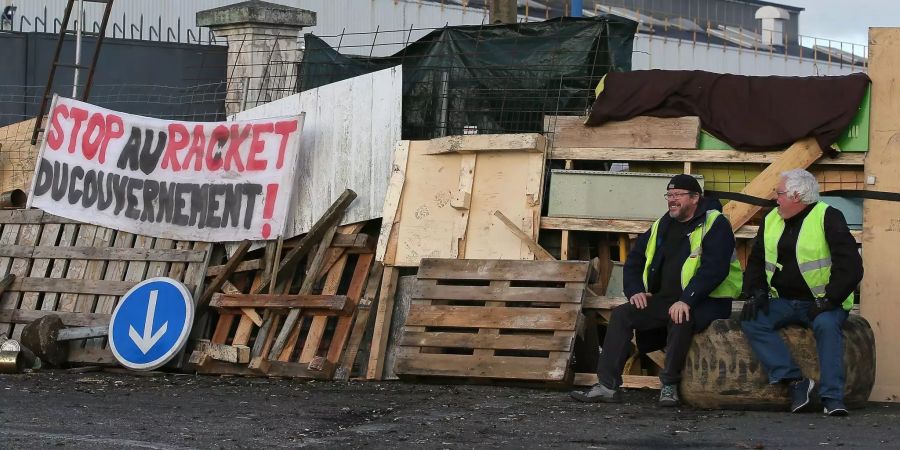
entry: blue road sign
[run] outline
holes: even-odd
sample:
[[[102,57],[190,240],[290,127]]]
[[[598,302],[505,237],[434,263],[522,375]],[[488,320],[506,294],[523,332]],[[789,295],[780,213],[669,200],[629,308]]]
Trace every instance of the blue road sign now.
[[[110,347],[116,359],[125,367],[141,370],[151,370],[161,366],[167,362],[179,351],[186,341],[192,325],[194,314],[194,308],[192,296],[184,285],[174,279],[162,277],[156,277],[141,282],[132,288],[122,297],[111,318],[109,333]]]

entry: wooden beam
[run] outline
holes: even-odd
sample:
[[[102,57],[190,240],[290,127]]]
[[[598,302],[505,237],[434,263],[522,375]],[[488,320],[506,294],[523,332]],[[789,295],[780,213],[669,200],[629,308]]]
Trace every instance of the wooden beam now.
[[[785,151],[748,151],[726,150],[672,149],[594,147],[586,148],[552,147],[550,153],[549,159],[560,160],[629,161],[651,162],[737,163],[769,164],[775,162]],[[862,166],[866,157],[866,153],[839,153],[837,157],[833,158],[827,156],[819,158],[814,165]]]
[[[654,376],[630,375],[623,375],[623,388],[631,388],[638,389],[642,388],[657,389],[657,390],[661,388],[661,383],[658,377]],[[573,384],[577,386],[591,386],[598,382],[597,375],[594,373],[575,373]]]
[[[494,211],[494,215],[516,236],[531,250],[537,260],[551,261],[556,260],[553,256],[536,242],[527,234],[523,231],[499,210]]]
[[[0,295],[2,295],[7,288],[11,285],[15,279],[15,275],[13,274],[5,274],[1,280],[0,278]]]
[[[339,365],[336,370],[334,376],[334,381],[348,381],[362,341],[367,328],[372,307],[377,301],[378,292],[384,268],[382,264],[376,262],[370,272],[365,292],[358,305],[356,317],[347,347]]]
[[[196,302],[196,308],[199,310],[203,308],[208,304],[214,293],[216,293],[234,272],[242,261],[244,257],[249,250],[252,244],[251,240],[243,240],[227,262],[223,270],[209,284]]]
[[[372,337],[372,344],[367,369],[366,379],[378,380],[382,379],[387,342],[390,332],[390,326],[399,274],[399,270],[394,267],[384,267],[374,331]]]
[[[652,225],[652,221],[619,219],[572,218],[566,217],[542,217],[540,224],[541,229],[579,231],[589,231],[619,233],[638,234],[644,233]],[[750,239],[755,238],[759,227],[755,225],[744,225],[734,232],[737,239]],[[851,234],[858,242],[862,242],[862,230],[851,230]]]
[[[382,223],[376,248],[376,261],[386,264],[392,264],[396,253],[396,247],[389,251],[390,243],[396,244],[398,229],[394,223],[399,220],[398,214],[403,187],[406,177],[406,172],[408,161],[410,141],[399,141],[394,152],[392,169],[385,197],[382,215]]]
[[[23,258],[68,259],[113,261],[150,261],[195,263],[204,261],[206,256],[204,251],[173,249],[117,248],[113,247],[68,247],[13,245],[0,245],[0,256],[6,257]]]
[[[541,153],[545,151],[547,144],[547,140],[543,135],[532,133],[522,134],[497,134],[450,136],[430,140],[424,154],[433,155],[455,153],[496,152],[502,151],[519,152],[532,152]]]
[[[626,120],[608,122],[600,126],[584,126],[585,117],[576,116],[549,116],[545,118],[545,128],[553,133],[553,147],[593,147],[600,143],[607,147],[620,148],[696,148],[700,130],[700,121],[698,117],[661,118],[641,116]]]
[[[252,271],[258,270],[262,268],[262,261],[259,259],[253,259],[255,260],[242,261],[233,271],[233,273]],[[212,266],[208,267],[206,276],[216,276],[222,273],[226,269],[227,265],[220,265],[218,266]]]
[[[807,138],[798,141],[789,148],[774,162],[765,169],[749,183],[745,186],[741,193],[757,197],[770,199],[775,197],[774,188],[778,185],[781,173],[788,170],[797,169],[805,169],[822,156],[822,150],[814,138]],[[745,203],[732,201],[726,204],[723,209],[723,214],[727,216],[731,223],[733,230],[737,230],[747,222],[762,207]]]
[[[347,295],[308,295],[250,294],[214,294],[210,306],[218,308],[290,308],[344,310],[347,300]]]
[[[85,327],[108,326],[111,318],[111,314],[85,313],[64,312],[44,310],[5,310],[0,310],[0,323],[17,323],[26,324],[45,316],[50,315],[58,315],[65,326],[74,327]]]

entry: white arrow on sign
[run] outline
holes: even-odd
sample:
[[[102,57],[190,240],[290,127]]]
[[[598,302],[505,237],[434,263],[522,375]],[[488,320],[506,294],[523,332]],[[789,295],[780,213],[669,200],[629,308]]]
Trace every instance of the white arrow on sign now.
[[[144,326],[144,330],[143,335],[139,335],[133,326],[129,326],[129,335],[132,340],[144,354],[147,354],[150,350],[159,340],[163,336],[167,329],[168,322],[165,322],[155,334],[152,331],[157,299],[158,290],[154,290],[150,293],[146,320]]]

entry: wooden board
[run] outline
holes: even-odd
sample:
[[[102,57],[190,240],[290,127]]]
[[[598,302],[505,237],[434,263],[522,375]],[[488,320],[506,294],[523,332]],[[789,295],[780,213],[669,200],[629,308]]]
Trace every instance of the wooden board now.
[[[275,117],[306,111],[303,128],[292,210],[294,214],[286,227],[286,237],[292,237],[309,231],[313,224],[329,207],[343,189],[353,189],[359,196],[343,216],[341,224],[356,223],[381,217],[391,166],[391,158],[396,144],[401,138],[401,99],[402,69],[398,66],[326,85],[265,104],[236,114],[238,120]]]
[[[432,143],[428,141],[412,141],[409,145],[399,204],[391,230],[383,230],[378,255],[384,247],[385,263],[400,267],[417,266],[421,258],[464,258],[533,259],[533,252],[492,215],[499,209],[522,231],[536,241],[538,230],[544,155],[534,149],[527,151],[478,152],[477,157],[455,153],[436,155],[426,155]],[[467,161],[475,161],[474,170],[461,170]],[[399,168],[395,173],[397,181],[392,181],[392,185],[401,184]],[[467,145],[467,136],[462,138],[460,145]],[[465,193],[470,193],[471,198],[465,198]],[[467,181],[465,177],[471,177],[471,184]],[[535,145],[543,145],[539,139]]]
[[[865,199],[863,205],[863,239],[862,250],[865,275],[861,284],[860,310],[863,317],[868,320],[874,332],[877,364],[875,382],[870,401],[900,401],[900,357],[893,347],[900,339],[900,311],[896,306],[900,283],[896,268],[897,244],[900,240],[900,203]],[[872,80],[872,93],[870,135],[870,146],[865,165],[865,173],[874,179],[874,184],[868,187],[878,191],[900,192],[900,136],[897,132],[897,124],[900,118],[900,28],[871,28],[869,35],[869,75]]]
[[[784,151],[747,151],[725,150],[672,149],[588,147],[584,148],[556,147],[551,147],[549,158],[557,160],[586,160],[616,162],[639,161],[646,162],[729,163],[766,164],[774,162],[782,155]],[[813,165],[820,166],[854,166],[861,167],[865,161],[865,153],[840,153],[834,158],[826,156],[818,159]]]
[[[578,262],[424,259],[421,264],[416,287],[412,291],[409,310],[397,351],[394,369],[398,376],[435,376],[553,381],[569,381],[569,368],[580,315],[582,298],[591,270],[588,262]],[[556,295],[549,295],[557,301],[544,302],[544,293],[554,290],[562,291]],[[510,294],[510,289],[524,289]]]
[[[35,119],[31,119],[0,127],[0,193],[15,189],[29,190],[40,143],[36,146],[31,145],[31,138],[35,123]]]
[[[47,314],[59,314],[68,326],[108,326],[109,318],[122,295],[139,282],[149,277],[168,276],[184,283],[196,298],[203,283],[209,258],[209,244],[149,238],[91,225],[62,220],[39,210],[0,210],[0,273],[12,272],[18,276],[0,299],[0,333],[12,330],[14,337],[30,321]],[[70,343],[69,363],[110,364],[115,363],[104,337]]]
[[[807,138],[798,141],[785,151],[776,161],[771,164],[757,176],[743,189],[741,193],[757,197],[771,199],[775,198],[774,188],[778,185],[781,173],[793,169],[805,169],[822,156],[822,150],[814,138]],[[723,214],[728,217],[732,225],[733,230],[737,230],[745,224],[762,207],[740,202],[729,202],[723,209]]]
[[[700,121],[698,117],[660,118],[640,116],[624,121],[609,122],[598,127],[585,127],[584,122],[585,118],[576,116],[547,116],[545,120],[545,130],[551,130],[553,147],[598,147],[621,148],[669,148],[680,149],[696,147],[700,129]]]

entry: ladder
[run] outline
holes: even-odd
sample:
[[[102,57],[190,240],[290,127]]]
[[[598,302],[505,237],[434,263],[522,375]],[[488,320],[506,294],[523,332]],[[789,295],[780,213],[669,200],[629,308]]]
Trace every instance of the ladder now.
[[[62,67],[78,70],[87,69],[88,73],[81,97],[81,101],[87,101],[90,91],[101,47],[112,8],[113,0],[79,0],[85,2],[105,4],[103,15],[99,31],[95,32],[81,31],[81,35],[97,37],[90,65],[62,63],[59,61],[66,35],[75,33],[76,31],[67,29],[74,5],[78,0],[68,0],[62,21],[57,43],[50,69],[48,80],[42,98],[31,140],[31,145],[36,145],[40,133],[44,131],[44,118],[52,96],[54,80],[57,68]]]

